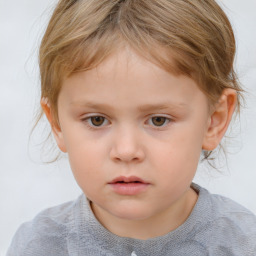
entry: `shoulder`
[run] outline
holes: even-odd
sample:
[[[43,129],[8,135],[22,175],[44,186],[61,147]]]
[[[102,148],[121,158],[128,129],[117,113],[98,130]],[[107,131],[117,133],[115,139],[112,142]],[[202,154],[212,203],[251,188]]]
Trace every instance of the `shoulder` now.
[[[64,256],[67,249],[67,244],[66,243],[67,237],[75,225],[74,222],[74,209],[81,199],[81,195],[76,201],[72,201],[53,207],[46,209],[41,212],[31,221],[22,224],[17,231],[13,239],[10,247],[8,251],[7,256],[20,256],[35,255],[33,256],[45,255]]]
[[[214,221],[218,220],[218,222],[223,223],[221,222],[225,223],[229,226],[227,227],[232,227],[234,232],[236,230],[237,232],[247,234],[252,234],[256,235],[256,218],[255,214],[241,205],[234,201],[230,199],[220,195],[212,194],[209,193],[209,198],[211,201],[212,212],[214,213],[212,221]]]
[[[256,216],[249,210],[232,200],[220,195],[211,194],[206,190],[199,187],[201,204],[207,204],[204,209],[206,209],[204,216],[205,221],[198,231],[197,239],[205,242],[207,238],[207,245],[216,249],[216,245],[223,250],[232,251],[233,253],[226,255],[256,255]]]

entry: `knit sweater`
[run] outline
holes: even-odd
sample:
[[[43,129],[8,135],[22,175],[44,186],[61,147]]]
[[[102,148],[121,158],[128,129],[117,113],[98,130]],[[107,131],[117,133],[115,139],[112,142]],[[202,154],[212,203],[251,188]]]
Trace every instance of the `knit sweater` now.
[[[193,187],[199,194],[197,202],[192,212],[185,222],[175,230],[163,236],[158,237],[146,240],[142,240],[124,237],[120,237],[110,232],[101,225],[95,217],[85,196],[81,195],[77,200],[47,209],[40,213],[30,222],[22,224],[16,233],[6,256],[64,256],[68,255],[75,256],[163,256],[248,256],[256,256],[256,216],[248,210],[233,201],[222,196],[211,194],[206,190],[197,185],[193,184]]]

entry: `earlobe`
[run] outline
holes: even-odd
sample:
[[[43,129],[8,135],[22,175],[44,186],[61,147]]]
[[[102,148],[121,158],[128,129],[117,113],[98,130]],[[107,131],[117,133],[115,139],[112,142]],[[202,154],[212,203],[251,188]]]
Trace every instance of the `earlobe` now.
[[[215,107],[213,112],[210,116],[209,122],[206,133],[204,139],[202,147],[203,150],[211,151],[215,149],[218,145],[223,137],[229,125],[232,118],[232,116],[236,106],[237,95],[235,90],[229,88],[224,90],[218,102]]]
[[[67,152],[63,136],[63,134],[60,127],[55,120],[54,116],[53,116],[51,108],[49,102],[47,98],[42,98],[41,101],[41,106],[51,126],[51,128],[57,144],[60,150],[65,153]]]

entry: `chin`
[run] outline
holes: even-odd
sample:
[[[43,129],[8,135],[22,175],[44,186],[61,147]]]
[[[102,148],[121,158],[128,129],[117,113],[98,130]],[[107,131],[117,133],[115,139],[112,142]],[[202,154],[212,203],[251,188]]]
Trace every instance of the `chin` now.
[[[129,209],[125,208],[127,209],[119,209],[115,211],[112,210],[110,213],[118,218],[125,220],[138,221],[147,219],[151,217],[150,213],[149,212],[145,212],[145,209],[139,209],[133,208]]]

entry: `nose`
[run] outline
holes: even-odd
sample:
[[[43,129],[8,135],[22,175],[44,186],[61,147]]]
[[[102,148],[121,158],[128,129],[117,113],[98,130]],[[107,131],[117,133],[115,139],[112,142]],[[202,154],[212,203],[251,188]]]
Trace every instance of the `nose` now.
[[[113,134],[112,148],[111,146],[110,157],[111,159],[116,162],[123,162],[127,163],[134,162],[140,162],[144,160],[145,156],[145,154],[142,143],[144,141],[139,137],[141,137],[138,131],[135,131],[135,129],[126,127],[126,128],[116,130],[114,136]]]

